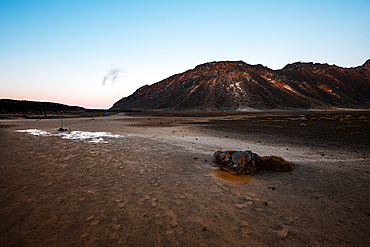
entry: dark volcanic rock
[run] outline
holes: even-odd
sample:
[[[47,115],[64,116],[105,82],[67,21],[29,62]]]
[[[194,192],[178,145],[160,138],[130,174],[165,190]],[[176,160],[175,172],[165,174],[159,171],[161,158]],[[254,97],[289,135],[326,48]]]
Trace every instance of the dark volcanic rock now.
[[[118,101],[112,106],[111,110],[232,110],[248,108],[263,109],[295,109],[328,108],[338,107],[343,108],[370,108],[370,59],[364,65],[353,68],[344,68],[333,65],[313,63],[297,63],[289,64],[280,70],[273,70],[261,65],[249,65],[242,61],[211,62],[200,65],[183,73],[174,75],[153,85],[141,87],[133,94]]]
[[[255,154],[250,151],[218,151],[213,154],[212,162],[219,166],[222,169],[226,170],[231,173],[236,175],[241,174],[252,172],[256,170],[255,162],[256,154]]]
[[[253,152],[246,150],[248,151],[219,151],[215,152],[211,161],[222,169],[227,171],[232,174],[237,175],[244,174],[252,172],[256,170],[264,170],[284,172],[292,171],[293,169],[292,164],[281,157],[277,156],[259,156]]]

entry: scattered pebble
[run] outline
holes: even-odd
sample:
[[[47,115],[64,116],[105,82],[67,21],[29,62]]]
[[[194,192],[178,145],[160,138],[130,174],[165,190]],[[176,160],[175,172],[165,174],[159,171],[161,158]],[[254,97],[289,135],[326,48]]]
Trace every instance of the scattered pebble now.
[[[207,229],[206,227],[203,227],[203,230],[204,232],[208,230]]]
[[[290,120],[297,121],[307,121],[307,118],[303,117],[298,117],[300,118],[294,118]]]
[[[242,208],[247,207],[251,205],[253,205],[253,201],[251,200],[249,201],[247,201],[242,204],[236,204],[234,205],[238,208]]]
[[[306,123],[302,123],[298,125],[301,127],[307,127],[307,124]]]
[[[119,229],[121,225],[119,224],[117,224],[112,227],[117,230]]]
[[[94,216],[90,216],[86,218],[85,217],[85,221],[88,221],[94,218]]]
[[[268,203],[266,201],[264,205],[267,206],[268,206]]]
[[[149,204],[153,207],[156,207],[157,205],[157,201],[156,203],[157,199],[156,198],[152,198],[152,202]]]

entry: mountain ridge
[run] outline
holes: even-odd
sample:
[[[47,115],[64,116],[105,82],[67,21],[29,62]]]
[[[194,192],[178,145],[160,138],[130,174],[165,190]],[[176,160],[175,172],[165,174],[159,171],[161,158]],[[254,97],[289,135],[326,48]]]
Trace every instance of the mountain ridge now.
[[[256,65],[251,65],[241,61],[228,61],[210,62],[198,65],[182,73],[176,74],[151,85],[142,86],[131,95],[123,98],[115,103],[110,110],[211,110],[233,110],[254,108],[255,109],[308,109],[353,108],[370,108],[370,58],[361,66],[346,68],[335,65],[307,62],[298,62],[289,64],[278,70],[271,69],[260,64]]]
[[[5,99],[0,99],[0,114],[19,113],[33,113],[31,114],[50,112],[60,112],[61,110],[64,112],[81,112],[86,110],[85,108],[78,106],[73,106],[60,103],[50,102],[33,101],[27,100],[19,100],[9,99],[3,98]]]

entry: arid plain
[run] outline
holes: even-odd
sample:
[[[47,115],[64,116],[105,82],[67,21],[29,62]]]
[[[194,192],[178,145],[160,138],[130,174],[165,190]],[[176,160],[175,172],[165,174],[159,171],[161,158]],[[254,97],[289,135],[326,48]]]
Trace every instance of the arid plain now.
[[[370,241],[370,119],[370,111],[351,111],[259,111],[224,113],[131,113],[91,117],[65,117],[63,123],[68,132],[58,132],[60,119],[44,117],[0,119],[0,246],[262,246],[366,246]],[[260,155],[279,155],[293,164],[293,171],[284,173],[260,171],[240,176],[234,176],[220,170],[212,164],[211,159],[214,152],[220,150],[251,150]]]

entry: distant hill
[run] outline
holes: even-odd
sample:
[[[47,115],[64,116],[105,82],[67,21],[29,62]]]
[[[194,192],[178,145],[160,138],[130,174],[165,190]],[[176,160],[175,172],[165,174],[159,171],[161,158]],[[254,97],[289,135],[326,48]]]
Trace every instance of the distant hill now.
[[[314,63],[305,63],[299,62],[286,65],[282,70],[273,70],[262,65],[250,65],[242,61],[233,61],[211,62],[199,65],[194,68],[183,73],[174,75],[157,83],[139,88],[133,94],[118,101],[112,106],[110,110],[232,110],[253,108],[258,109],[302,109],[353,108],[370,108],[370,59],[364,65],[352,68],[344,68],[334,65]]]
[[[84,108],[76,106],[70,106],[62,104],[45,102],[40,102],[21,100],[23,101],[8,99],[0,99],[0,114],[11,114],[15,113],[30,114],[28,113],[35,114],[41,114],[53,112],[59,112],[63,109],[63,112],[84,112],[85,110]]]

